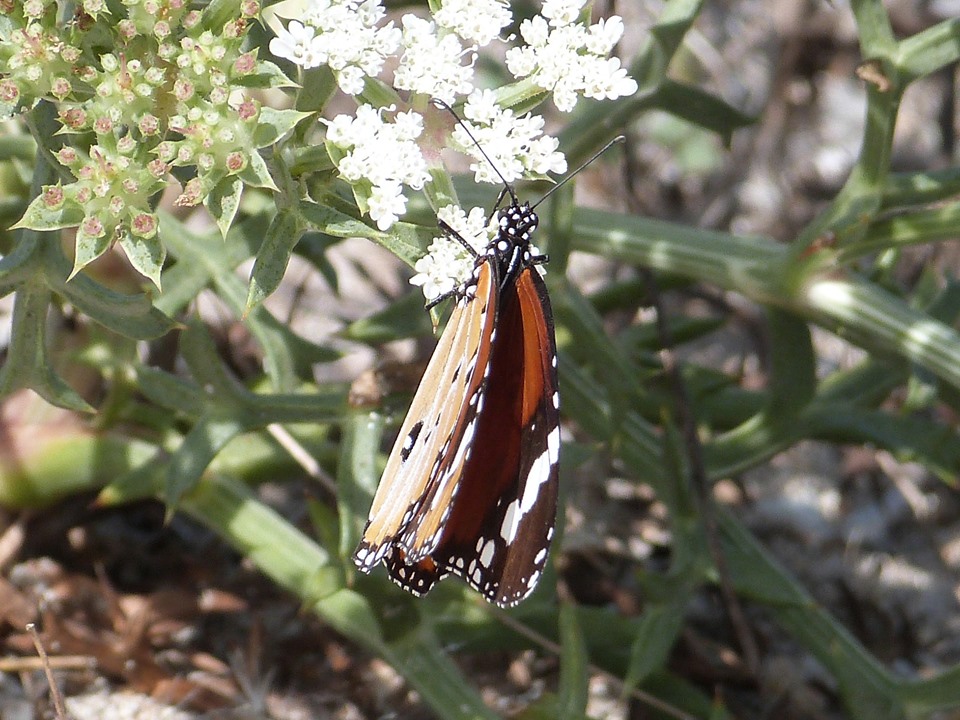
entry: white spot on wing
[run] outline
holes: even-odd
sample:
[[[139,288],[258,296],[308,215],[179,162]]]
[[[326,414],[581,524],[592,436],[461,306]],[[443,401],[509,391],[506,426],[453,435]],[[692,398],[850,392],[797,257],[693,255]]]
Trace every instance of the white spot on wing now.
[[[507,544],[511,543],[515,539],[519,523],[520,517],[518,504],[518,500],[513,500],[507,508],[500,531],[500,535]]]
[[[452,469],[460,467],[466,460],[468,451],[471,447],[473,438],[475,431],[476,420],[474,419],[466,428],[463,436],[457,448],[456,454],[450,466]]]
[[[548,453],[551,464],[556,463],[559,457],[560,439],[560,430],[558,425],[550,433],[547,438]],[[531,475],[535,473],[531,468]]]
[[[495,553],[495,541],[491,539],[487,541],[479,557],[480,564],[489,569]]]
[[[548,449],[536,458],[528,474],[520,506],[520,514],[523,515],[530,511],[535,503],[541,487],[549,478],[551,467],[558,457],[559,443],[559,430],[555,429],[548,437]],[[551,444],[552,438],[557,443],[556,447]]]
[[[559,454],[559,426],[548,435],[547,442],[547,448],[533,463],[527,476],[522,497],[518,500],[513,500],[506,510],[500,531],[501,536],[507,543],[511,543],[515,538],[522,518],[533,508],[543,484],[549,480],[552,467],[557,461]]]

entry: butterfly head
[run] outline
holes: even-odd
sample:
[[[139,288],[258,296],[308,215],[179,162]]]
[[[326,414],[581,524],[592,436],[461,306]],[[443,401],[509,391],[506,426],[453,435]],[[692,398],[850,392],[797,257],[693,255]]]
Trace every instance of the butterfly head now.
[[[537,228],[539,221],[536,213],[528,202],[520,203],[515,201],[498,212],[498,225],[496,234],[489,244],[486,255],[496,258],[500,272],[501,285],[505,285],[517,276],[522,269],[535,265],[540,265],[548,259],[531,243],[533,234]]]

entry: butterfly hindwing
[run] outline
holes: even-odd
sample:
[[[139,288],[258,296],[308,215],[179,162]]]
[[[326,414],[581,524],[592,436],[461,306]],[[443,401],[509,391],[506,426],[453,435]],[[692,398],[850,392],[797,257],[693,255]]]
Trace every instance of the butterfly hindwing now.
[[[418,596],[425,594],[440,580],[450,573],[436,565],[432,558],[427,557],[417,562],[411,562],[406,556],[403,550],[394,545],[389,547],[384,560],[388,573],[392,580],[408,591]]]
[[[544,568],[555,526],[559,479],[560,430],[557,356],[552,313],[545,284],[539,273],[532,267],[521,273],[516,286],[522,316],[524,320],[524,351],[523,424],[517,495],[491,518],[491,523],[504,537],[507,551],[495,571],[500,575],[500,588],[495,602],[511,605],[520,602],[534,589]]]

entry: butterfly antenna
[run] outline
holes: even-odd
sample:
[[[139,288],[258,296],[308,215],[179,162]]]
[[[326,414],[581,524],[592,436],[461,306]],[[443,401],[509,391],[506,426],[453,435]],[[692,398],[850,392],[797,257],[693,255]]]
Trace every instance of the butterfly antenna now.
[[[484,150],[465,123],[451,106],[444,101],[433,97],[432,102],[436,105],[445,109],[453,116],[456,121],[463,129],[476,146],[483,157],[501,180],[503,184],[510,196],[514,204],[520,204],[512,186],[507,182],[502,174]]]
[[[625,136],[621,135],[614,138],[571,173],[569,173],[553,187],[531,207],[531,210],[535,209],[553,194],[593,162],[601,155],[607,151],[612,145],[620,143],[625,140]]]

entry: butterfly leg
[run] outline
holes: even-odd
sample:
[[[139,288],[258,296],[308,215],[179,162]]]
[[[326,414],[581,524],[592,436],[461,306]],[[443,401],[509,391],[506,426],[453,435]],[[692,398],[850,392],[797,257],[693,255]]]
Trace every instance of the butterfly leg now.
[[[480,254],[453,228],[449,224],[442,220],[438,220],[438,226],[445,235],[461,244],[475,260],[480,258]]]
[[[430,310],[444,301],[457,295],[456,289],[454,290],[443,294],[435,298],[426,304],[425,307],[426,310]]]

